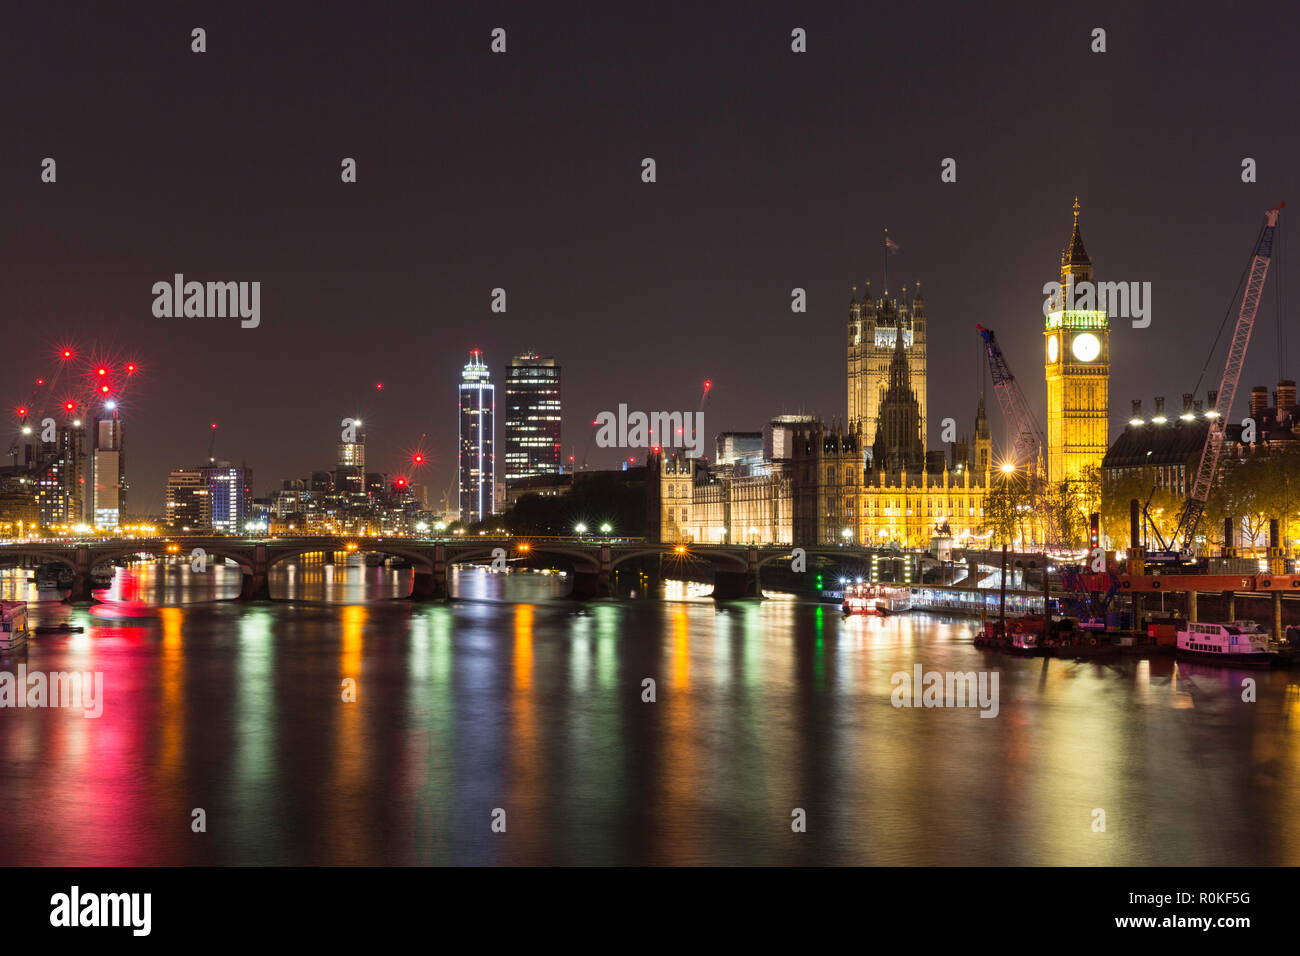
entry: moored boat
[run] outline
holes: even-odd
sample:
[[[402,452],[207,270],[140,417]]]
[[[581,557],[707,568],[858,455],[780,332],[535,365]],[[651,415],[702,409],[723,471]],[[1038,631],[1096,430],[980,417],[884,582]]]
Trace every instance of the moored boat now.
[[[1260,628],[1252,621],[1233,621],[1224,623],[1189,622],[1177,631],[1176,656],[1200,659],[1212,659],[1240,663],[1269,664],[1278,659],[1278,654],[1270,647],[1269,634]]]
[[[38,590],[56,590],[72,588],[74,579],[74,573],[71,567],[58,562],[47,562],[39,567],[35,573],[35,582]]]
[[[999,621],[987,621],[975,636],[974,643],[976,647],[1005,652],[1018,656],[1049,656],[1053,649],[1042,639],[1043,623],[1041,617],[1023,620],[1008,620],[1005,634]]]
[[[21,601],[0,601],[0,651],[14,650],[25,646],[29,637],[27,625],[27,604]]]
[[[861,614],[866,615],[885,615],[909,609],[911,596],[909,589],[866,583],[846,584],[841,609],[845,615]]]

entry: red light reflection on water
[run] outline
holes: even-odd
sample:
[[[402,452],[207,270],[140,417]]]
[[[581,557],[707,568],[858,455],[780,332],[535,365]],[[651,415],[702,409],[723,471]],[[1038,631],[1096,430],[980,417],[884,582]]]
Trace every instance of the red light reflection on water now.
[[[141,600],[141,591],[138,577],[134,571],[128,568],[120,570],[115,579],[113,588],[94,592],[95,596],[101,603],[90,608],[89,613],[95,617],[108,620],[138,618],[158,618],[158,607]],[[111,597],[115,589],[117,597]]]

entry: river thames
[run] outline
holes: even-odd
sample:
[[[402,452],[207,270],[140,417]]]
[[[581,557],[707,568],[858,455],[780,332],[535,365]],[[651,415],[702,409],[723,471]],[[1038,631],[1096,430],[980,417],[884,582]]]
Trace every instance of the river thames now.
[[[103,673],[103,714],[95,719],[75,709],[0,708],[0,863],[45,865],[272,864],[624,864],[1149,865],[1300,864],[1300,691],[1294,671],[1233,669],[1133,657],[1104,663],[1001,657],[972,647],[973,621],[922,614],[843,619],[837,609],[782,597],[716,606],[701,586],[669,582],[654,598],[573,603],[556,576],[457,571],[450,604],[385,600],[409,590],[409,573],[362,567],[291,567],[272,580],[272,593],[292,593],[306,602],[245,605],[216,599],[238,593],[239,569],[216,567],[203,575],[145,565],[120,570],[105,603],[84,609],[42,600],[10,571],[0,578],[0,596],[32,598],[32,625],[65,621],[85,626],[84,633],[35,635],[26,651],[0,661],[0,671]],[[999,699],[995,718],[975,708],[897,708],[891,702],[893,674],[997,671]],[[1242,701],[1247,677],[1257,682],[1255,702]],[[655,702],[643,701],[646,678],[654,680]]]

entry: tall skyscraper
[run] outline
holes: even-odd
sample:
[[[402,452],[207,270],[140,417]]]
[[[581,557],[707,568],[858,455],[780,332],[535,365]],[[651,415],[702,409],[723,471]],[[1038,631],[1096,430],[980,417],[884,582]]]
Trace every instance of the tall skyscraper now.
[[[357,421],[342,434],[338,444],[336,477],[334,484],[340,494],[364,496],[366,492],[365,467],[366,463],[365,433],[361,422]]]
[[[56,426],[53,441],[39,443],[39,462],[36,480],[36,494],[41,524],[46,527],[61,525],[74,526],[92,520],[85,514],[87,461],[86,450],[86,429],[82,420],[77,418]]]
[[[493,513],[495,485],[494,448],[494,387],[490,382],[490,374],[478,350],[474,350],[470,361],[463,368],[459,392],[459,515],[462,522],[478,521]]]
[[[1047,393],[1047,473],[1051,483],[1077,478],[1087,466],[1100,466],[1108,446],[1109,327],[1107,310],[1076,310],[1069,307],[1085,297],[1076,284],[1093,282],[1092,263],[1084,247],[1079,226],[1079,206],[1077,197],[1074,204],[1074,225],[1069,247],[1061,255],[1062,300],[1047,315],[1044,328]]]
[[[123,427],[121,420],[115,417],[99,420],[96,425],[94,450],[91,459],[91,512],[95,526],[102,529],[117,530],[125,516],[127,487],[124,458]]]
[[[561,369],[553,358],[527,353],[512,358],[506,369],[505,396],[505,481],[508,486],[515,481],[523,478],[560,472],[561,448]]]
[[[896,339],[902,337],[910,387],[919,405],[921,441],[924,445],[927,437],[927,342],[925,306],[919,283],[909,305],[905,291],[896,301],[887,290],[879,301],[873,300],[868,281],[861,302],[857,299],[855,287],[851,300],[848,327],[848,428],[862,435],[861,447],[868,448],[874,446],[881,402],[890,386]]]

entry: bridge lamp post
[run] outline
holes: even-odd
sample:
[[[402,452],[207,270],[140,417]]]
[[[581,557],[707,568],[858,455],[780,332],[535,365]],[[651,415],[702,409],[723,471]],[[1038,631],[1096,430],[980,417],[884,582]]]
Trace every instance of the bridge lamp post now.
[[[841,535],[844,540],[845,546],[849,546],[853,535],[852,528],[844,527],[841,532]]]
[[[581,523],[576,524],[574,529],[578,537],[580,538],[586,533],[587,529],[586,524],[579,522]]]
[[[603,523],[600,527],[601,534],[608,536],[612,530],[612,526],[608,523]]]
[[[751,543],[757,543],[757,528],[751,525],[748,530],[751,537]]]

